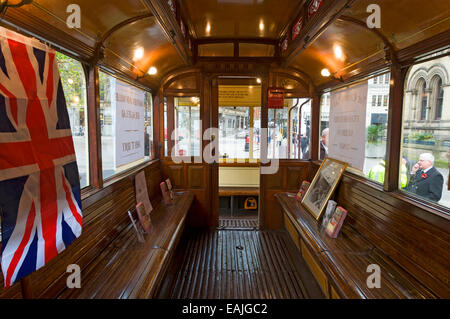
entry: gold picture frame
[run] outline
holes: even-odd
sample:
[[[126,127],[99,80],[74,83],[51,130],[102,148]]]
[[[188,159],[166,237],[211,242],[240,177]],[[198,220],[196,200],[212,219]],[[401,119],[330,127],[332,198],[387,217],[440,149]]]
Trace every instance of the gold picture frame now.
[[[347,163],[337,160],[331,158],[325,157],[321,165],[305,195],[301,203],[313,216],[317,220],[318,220],[326,207],[329,200],[333,194],[340,180],[348,165]]]

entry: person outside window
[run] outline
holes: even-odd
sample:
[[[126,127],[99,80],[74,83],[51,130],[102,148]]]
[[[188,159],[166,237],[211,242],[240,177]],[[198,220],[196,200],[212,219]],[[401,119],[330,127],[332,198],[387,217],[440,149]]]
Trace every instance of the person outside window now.
[[[424,153],[420,155],[419,160],[413,167],[411,171],[411,179],[408,185],[407,190],[422,197],[426,198],[433,201],[437,202],[441,199],[442,195],[444,180],[442,175],[434,166],[434,156],[430,153]]]

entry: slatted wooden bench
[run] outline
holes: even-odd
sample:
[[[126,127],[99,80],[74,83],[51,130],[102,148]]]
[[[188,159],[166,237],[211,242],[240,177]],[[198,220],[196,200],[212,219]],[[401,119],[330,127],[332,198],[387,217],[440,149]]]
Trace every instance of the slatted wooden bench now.
[[[184,228],[187,214],[194,199],[192,191],[176,192],[173,204],[167,205],[162,202],[155,206],[151,214],[153,226],[153,231],[145,236],[145,243],[140,243],[137,239],[134,229],[131,224],[126,228],[103,250],[101,254],[81,271],[82,285],[81,289],[65,289],[59,298],[121,298],[152,298],[157,293]]]
[[[387,254],[383,250],[376,246],[347,222],[343,226],[337,239],[331,239],[312,216],[296,199],[295,194],[281,193],[275,195],[283,211],[284,225],[305,259],[326,296],[333,299],[342,298],[436,298],[433,293],[416,280],[414,276],[403,269]],[[368,288],[367,279],[373,272],[367,272],[368,266],[374,264],[380,266],[381,282],[381,288]]]

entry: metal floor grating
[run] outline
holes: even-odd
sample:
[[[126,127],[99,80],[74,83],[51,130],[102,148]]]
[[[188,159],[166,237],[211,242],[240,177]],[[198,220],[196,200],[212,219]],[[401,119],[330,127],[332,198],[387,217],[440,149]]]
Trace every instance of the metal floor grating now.
[[[219,224],[218,229],[257,229],[258,227],[258,220],[255,218],[220,218],[219,220]]]

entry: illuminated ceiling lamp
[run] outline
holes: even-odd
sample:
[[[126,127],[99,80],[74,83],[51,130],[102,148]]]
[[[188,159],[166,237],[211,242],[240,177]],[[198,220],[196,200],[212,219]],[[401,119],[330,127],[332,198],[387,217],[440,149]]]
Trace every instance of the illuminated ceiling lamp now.
[[[152,66],[151,66],[148,71],[148,74],[150,75],[154,75],[158,72],[157,71],[156,67]]]
[[[335,45],[333,49],[335,57],[339,60],[343,61],[345,59],[343,51],[341,46],[337,45]]]
[[[134,57],[133,60],[136,61],[141,60],[144,56],[144,50],[141,46],[141,48],[136,49],[134,53]]]
[[[211,30],[211,26],[210,22],[207,22],[205,32],[206,30],[206,35],[210,35]]]
[[[321,70],[321,75],[324,77],[330,77],[331,75],[330,71],[326,68],[325,68]]]
[[[258,84],[262,84],[260,83],[262,82],[260,78],[257,78],[256,80]]]

